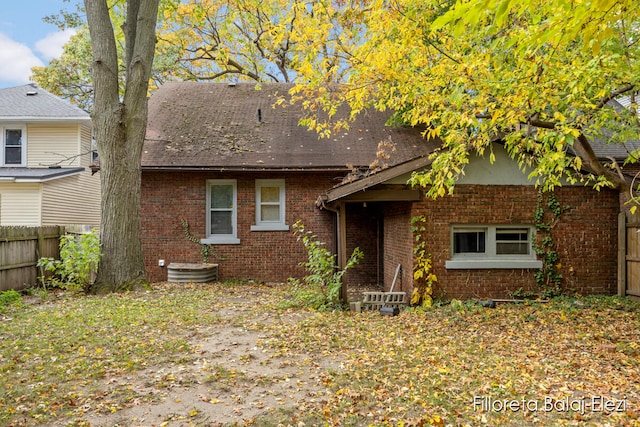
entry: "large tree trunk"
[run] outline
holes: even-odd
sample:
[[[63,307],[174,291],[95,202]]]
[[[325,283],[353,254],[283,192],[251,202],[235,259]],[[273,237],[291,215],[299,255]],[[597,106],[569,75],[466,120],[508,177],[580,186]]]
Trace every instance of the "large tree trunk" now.
[[[102,253],[96,280],[89,291],[99,293],[129,290],[146,283],[146,279],[141,241],[140,206],[141,152],[147,124],[147,92],[155,46],[155,30],[159,0],[128,0],[125,38],[127,57],[125,61],[127,71],[122,100],[120,99],[118,75],[118,60],[114,33],[106,0],[85,0],[93,52],[94,107],[92,117],[100,164],[102,195],[101,243]]]

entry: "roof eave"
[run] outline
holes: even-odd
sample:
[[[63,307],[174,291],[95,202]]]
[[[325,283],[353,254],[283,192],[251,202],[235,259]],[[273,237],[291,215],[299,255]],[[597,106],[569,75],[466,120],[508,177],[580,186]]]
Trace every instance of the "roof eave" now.
[[[27,116],[0,116],[0,122],[19,122],[42,123],[49,123],[53,122],[60,123],[82,123],[91,124],[91,117],[49,117]]]
[[[349,196],[400,176],[409,172],[429,166],[433,161],[427,156],[422,156],[391,167],[351,182],[346,184],[340,185],[329,190],[318,198],[321,204],[328,204],[339,200]]]
[[[77,175],[85,171],[85,168],[81,167],[75,168],[68,168],[57,170],[49,174],[41,176],[21,176],[17,175],[12,177],[11,174],[3,174],[0,170],[0,182],[21,183],[39,183],[51,181],[62,178]]]

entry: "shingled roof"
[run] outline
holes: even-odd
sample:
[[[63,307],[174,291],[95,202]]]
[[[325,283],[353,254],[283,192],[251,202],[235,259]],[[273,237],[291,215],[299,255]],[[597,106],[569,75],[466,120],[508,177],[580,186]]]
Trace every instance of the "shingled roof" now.
[[[29,84],[20,86],[0,89],[0,120],[25,121],[85,121],[90,122],[90,115],[85,111],[66,102],[34,84]]]
[[[259,90],[254,83],[239,83],[232,85],[224,83],[173,82],[162,85],[149,100],[149,117],[142,158],[142,169],[215,169],[238,170],[346,170],[347,163],[359,167],[367,167],[376,157],[378,143],[389,139],[396,144],[396,153],[386,162],[390,166],[426,155],[436,147],[425,141],[416,129],[394,128],[384,125],[390,114],[371,111],[361,115],[348,129],[328,138],[320,138],[317,133],[297,125],[303,114],[301,105],[286,102],[281,105],[273,105],[282,96],[287,96],[291,84],[269,83],[261,84]]]

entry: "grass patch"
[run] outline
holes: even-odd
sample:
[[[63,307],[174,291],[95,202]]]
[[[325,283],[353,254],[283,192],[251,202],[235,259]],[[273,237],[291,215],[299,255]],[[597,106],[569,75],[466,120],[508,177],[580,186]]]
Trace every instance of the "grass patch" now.
[[[110,295],[103,297],[65,295],[61,300],[13,310],[11,320],[1,323],[3,338],[0,343],[0,424],[19,418],[27,417],[39,423],[48,421],[66,413],[73,413],[97,395],[96,381],[108,377],[131,375],[150,366],[191,357],[191,348],[186,338],[193,327],[213,323],[218,320],[209,310],[217,301],[218,292],[208,289],[185,291],[172,292],[161,290],[149,292]],[[108,395],[100,395],[101,401],[132,399],[134,391],[129,391],[115,400]],[[114,390],[113,394],[121,394],[123,390]],[[117,409],[120,405],[114,404],[113,409]]]
[[[13,307],[19,307],[22,303],[21,294],[14,290],[9,290],[0,292],[0,314],[4,313]]]

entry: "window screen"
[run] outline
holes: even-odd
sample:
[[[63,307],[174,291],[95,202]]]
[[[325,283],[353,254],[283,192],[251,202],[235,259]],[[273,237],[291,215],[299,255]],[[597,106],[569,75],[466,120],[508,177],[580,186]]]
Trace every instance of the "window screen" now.
[[[530,243],[529,240],[529,229],[512,229],[496,228],[496,254],[504,254],[525,255],[529,254]]]

